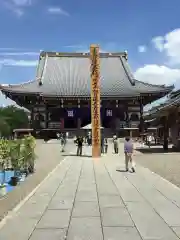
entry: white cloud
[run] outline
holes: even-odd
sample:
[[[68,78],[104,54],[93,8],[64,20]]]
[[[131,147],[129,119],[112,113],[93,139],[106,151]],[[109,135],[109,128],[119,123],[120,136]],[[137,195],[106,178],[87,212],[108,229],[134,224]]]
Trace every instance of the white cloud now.
[[[154,43],[156,48],[161,52],[164,52],[169,59],[169,63],[172,65],[180,64],[180,28],[178,29],[176,29],[168,33],[164,36],[155,37],[153,40],[153,44]]]
[[[152,42],[157,50],[161,52],[164,50],[164,37],[160,36],[156,36],[158,37],[154,37],[152,40]]]
[[[41,53],[38,52],[0,52],[0,56],[37,56]]]
[[[180,29],[176,29],[162,36],[153,37],[152,42],[154,46],[159,52],[164,54],[166,63],[164,63],[161,65],[152,64],[150,65],[146,65],[143,67],[137,69],[135,73],[136,80],[137,79],[146,82],[154,84],[163,84],[167,85],[174,84],[177,88],[180,87],[180,70],[179,66],[180,62]]]
[[[147,51],[147,47],[144,45],[142,45],[138,47],[138,52],[143,53]]]
[[[69,13],[61,8],[59,7],[49,7],[48,10],[49,13],[52,14],[57,14],[67,16],[69,16]]]
[[[12,51],[17,50],[17,48],[13,48],[3,47],[5,48],[1,47],[0,46],[0,51]]]
[[[27,67],[32,67],[37,66],[38,62],[39,61],[33,60],[22,60],[6,59],[0,59],[0,64],[1,68],[3,66],[12,66]]]
[[[173,84],[177,81],[180,80],[180,69],[175,69],[169,68],[165,66],[161,66],[153,64],[151,65],[145,65],[144,67],[138,68],[134,74],[135,78],[138,80],[146,82],[153,84],[168,85]]]
[[[25,8],[30,7],[32,4],[32,0],[2,0],[2,2],[1,2],[5,7],[7,9],[15,14],[19,17],[22,17],[20,16],[24,15]]]
[[[30,6],[32,4],[32,0],[11,0],[10,2],[15,5],[18,6]]]

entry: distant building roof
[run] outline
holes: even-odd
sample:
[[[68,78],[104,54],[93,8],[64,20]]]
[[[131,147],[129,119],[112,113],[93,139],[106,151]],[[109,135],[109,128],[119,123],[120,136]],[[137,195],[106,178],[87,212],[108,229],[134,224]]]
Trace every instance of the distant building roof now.
[[[74,97],[89,97],[91,88],[90,79],[90,64],[89,53],[65,53],[45,52],[41,52],[37,71],[36,80],[21,84],[13,85],[1,85],[1,90],[5,92],[11,92],[35,94],[41,94],[45,96]],[[101,97],[126,97],[142,95],[147,93],[151,94],[168,93],[173,89],[173,86],[168,87],[160,85],[153,85],[136,80],[133,75],[127,62],[127,52],[121,53],[100,53],[101,90]]]
[[[146,119],[157,118],[161,116],[163,116],[163,112],[165,116],[166,114],[166,112],[175,107],[176,107],[180,106],[180,90],[177,91],[174,91],[170,93],[166,101],[163,103],[157,106],[153,107],[148,111],[144,113],[145,120]]]

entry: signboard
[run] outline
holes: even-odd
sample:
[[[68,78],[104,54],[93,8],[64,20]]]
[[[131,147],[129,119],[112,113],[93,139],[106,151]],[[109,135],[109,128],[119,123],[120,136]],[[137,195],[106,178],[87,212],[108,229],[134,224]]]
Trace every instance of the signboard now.
[[[99,51],[99,47],[95,45],[91,45],[90,49],[91,67],[91,112],[92,132],[92,157],[100,157],[101,153],[101,135],[100,128],[101,124],[100,117],[100,66]]]
[[[67,111],[68,117],[74,117],[74,111],[73,110],[69,110]]]
[[[107,109],[106,112],[106,116],[108,117],[112,117],[112,110]]]

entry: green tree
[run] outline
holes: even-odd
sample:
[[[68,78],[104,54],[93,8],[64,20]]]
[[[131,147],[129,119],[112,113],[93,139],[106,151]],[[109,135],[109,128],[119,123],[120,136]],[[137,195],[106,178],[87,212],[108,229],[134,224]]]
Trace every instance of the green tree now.
[[[12,133],[14,129],[23,128],[28,128],[29,123],[28,119],[28,115],[27,112],[24,111],[24,109],[17,108],[16,106],[9,106],[5,107],[1,107],[0,110],[0,131],[1,135],[6,137],[8,135],[12,134]]]

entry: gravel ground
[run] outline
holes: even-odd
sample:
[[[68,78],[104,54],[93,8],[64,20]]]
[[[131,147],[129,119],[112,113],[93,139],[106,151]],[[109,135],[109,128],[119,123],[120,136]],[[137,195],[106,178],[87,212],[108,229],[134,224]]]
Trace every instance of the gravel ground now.
[[[153,172],[157,173],[158,174],[164,178],[171,182],[179,187],[180,187],[180,153],[162,153],[161,150],[160,151],[161,153],[151,153],[151,150],[149,150],[149,153],[140,153],[137,151],[135,158],[136,163],[148,168]],[[152,148],[152,152],[157,152],[153,150]]]

